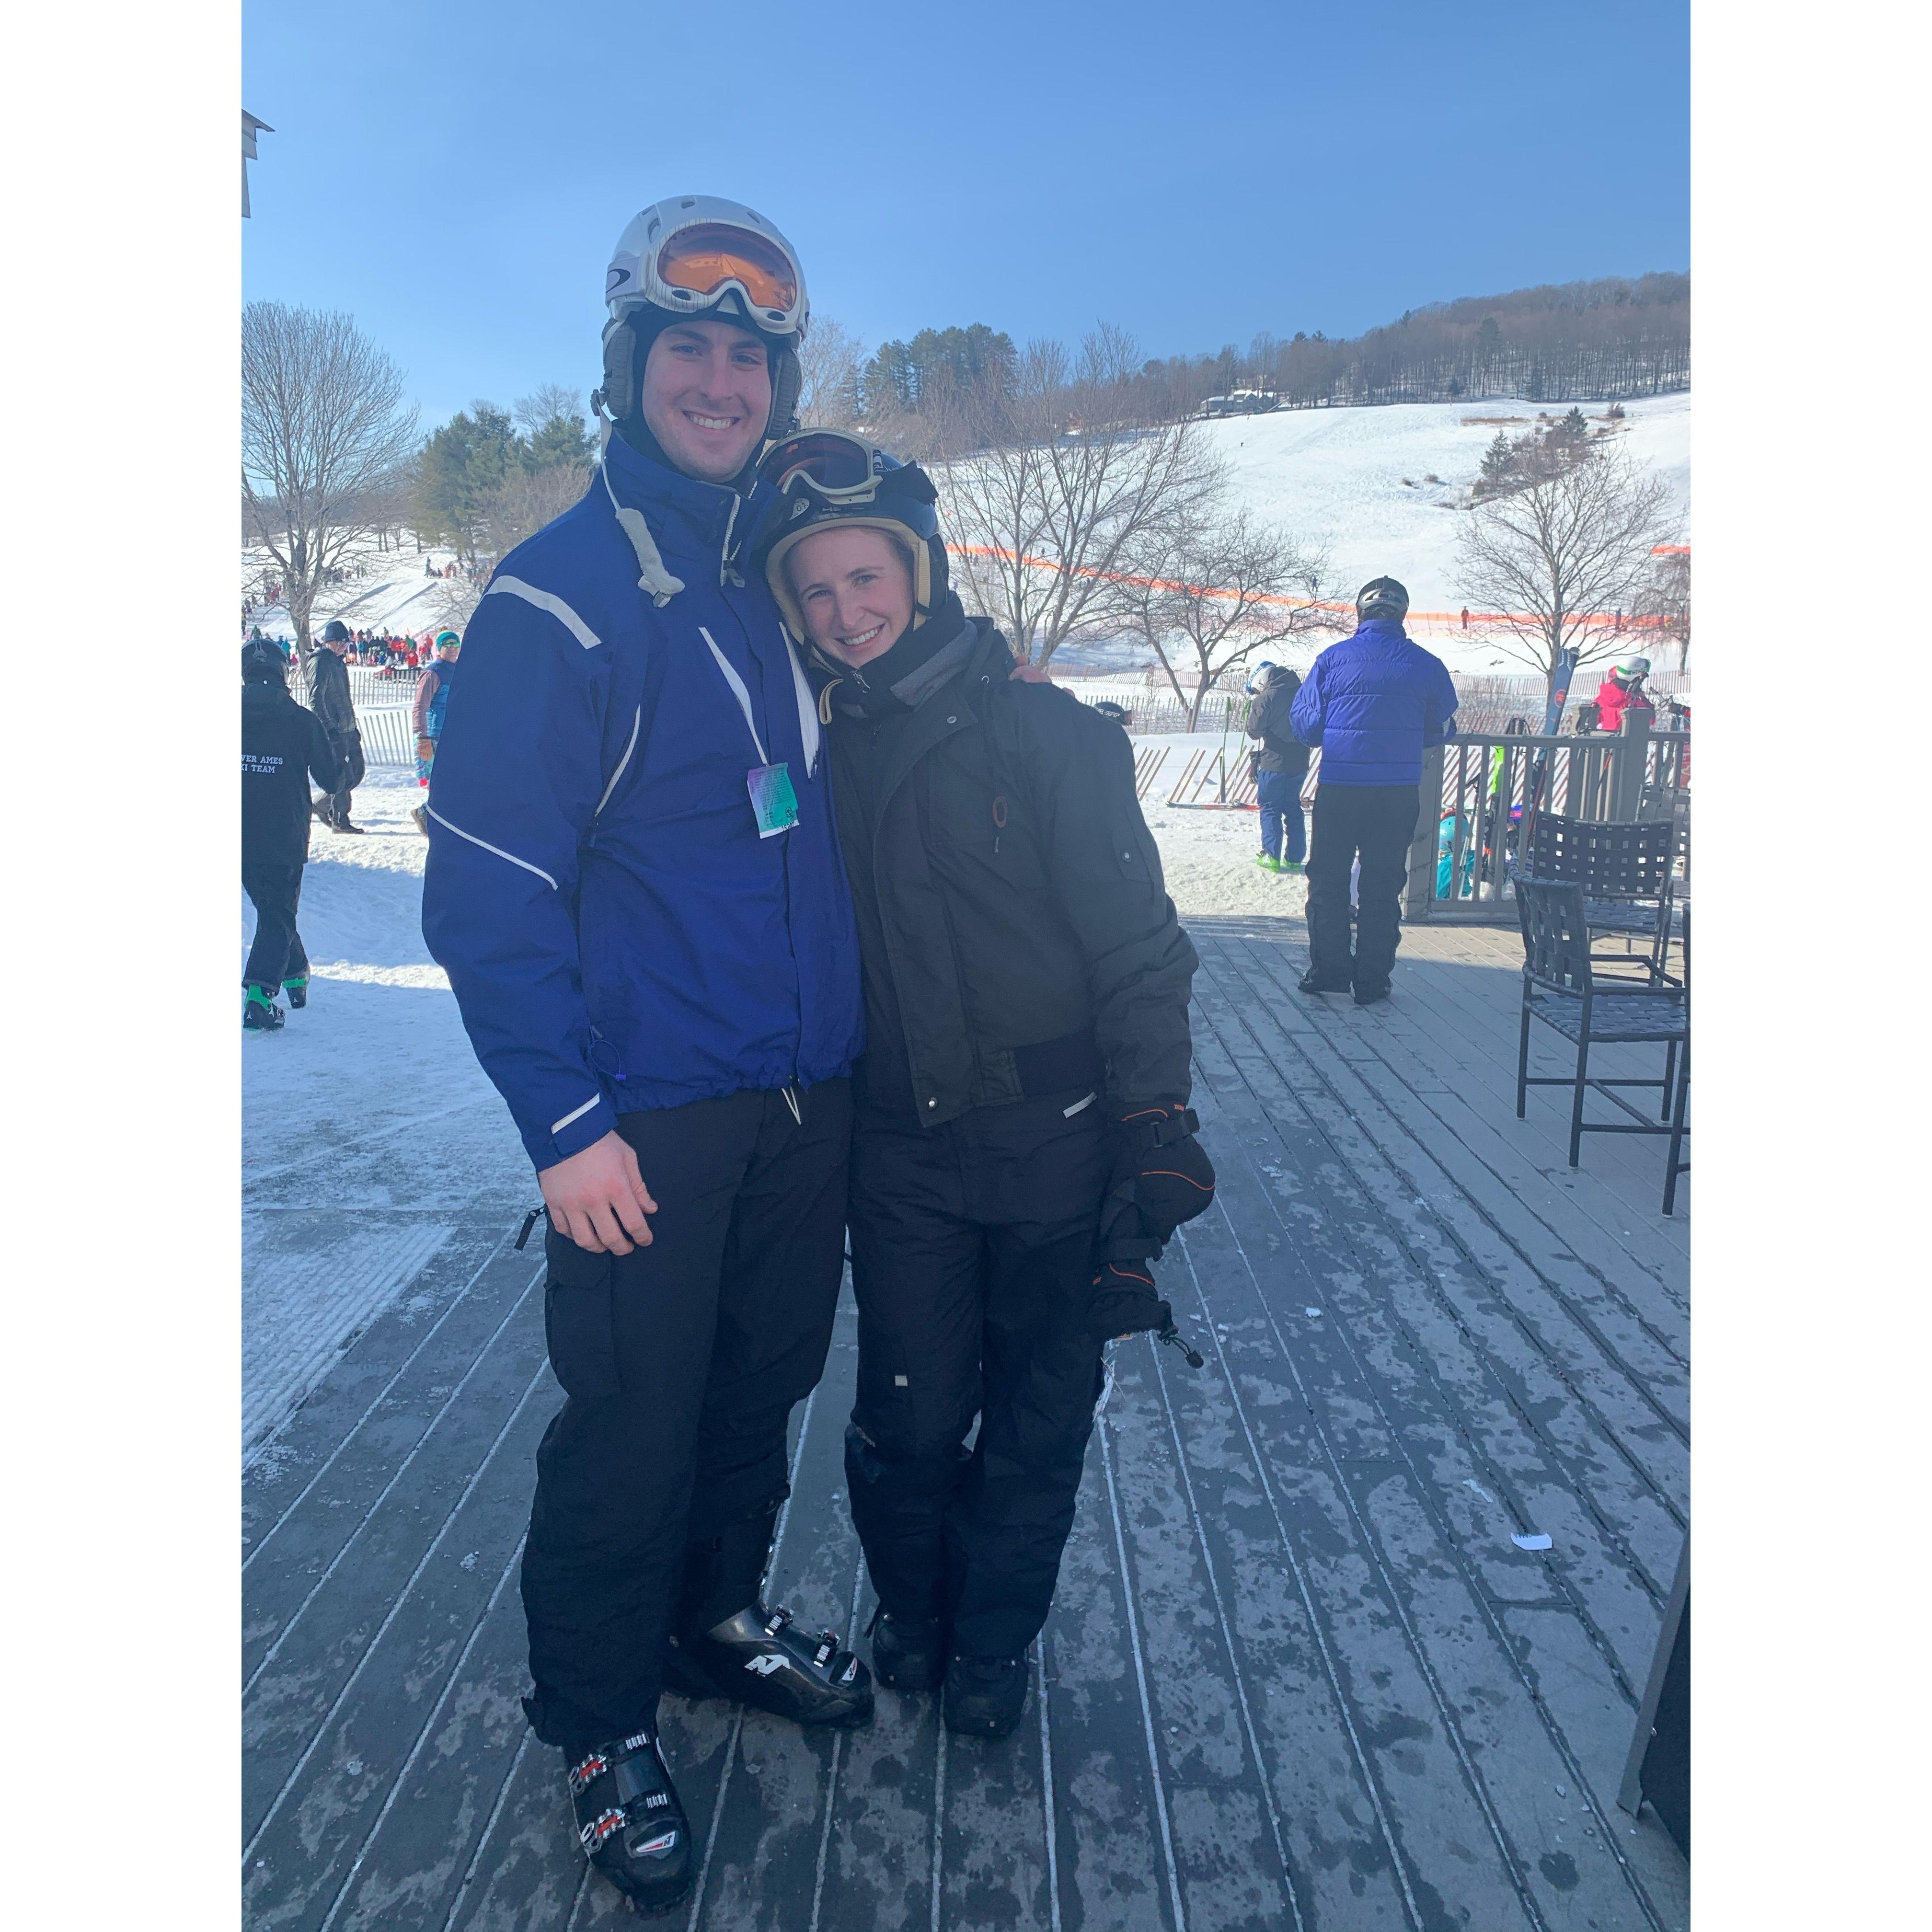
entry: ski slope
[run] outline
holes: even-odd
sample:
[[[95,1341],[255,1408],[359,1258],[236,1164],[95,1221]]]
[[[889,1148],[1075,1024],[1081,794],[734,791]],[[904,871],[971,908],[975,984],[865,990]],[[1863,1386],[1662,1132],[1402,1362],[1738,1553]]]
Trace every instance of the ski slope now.
[[[1569,406],[1490,401],[1288,412],[1203,424],[1211,444],[1232,468],[1236,491],[1249,507],[1329,552],[1332,576],[1348,593],[1376,574],[1394,574],[1407,586],[1414,610],[1455,612],[1467,601],[1455,584],[1455,543],[1484,452],[1501,428],[1511,439],[1526,433],[1541,410],[1559,417]],[[1629,402],[1616,443],[1632,460],[1660,472],[1672,493],[1685,543],[1690,541],[1690,394]],[[1594,428],[1604,406],[1582,406]]]
[[[1290,411],[1202,424],[1202,433],[1228,466],[1235,500],[1329,556],[1328,580],[1343,598],[1374,576],[1393,574],[1409,589],[1415,634],[1457,672],[1522,670],[1487,639],[1422,614],[1456,613],[1467,600],[1456,584],[1455,549],[1482,455],[1499,428],[1513,438],[1568,406],[1495,401]],[[411,548],[378,553],[371,543],[355,558],[356,580],[325,592],[316,604],[316,627],[336,616],[350,626],[416,634],[459,620],[460,584],[423,574],[424,557]],[[1691,397],[1688,392],[1628,403],[1616,442],[1636,463],[1656,470],[1670,484],[1684,542],[1690,542]],[[1125,669],[1146,661],[1144,646],[1124,643],[1068,650],[1065,662]],[[290,634],[288,613],[279,604],[254,616],[269,635]],[[244,552],[243,584],[258,583],[266,556]],[[440,548],[427,553],[436,568],[454,561],[454,553]],[[1594,426],[1605,406],[1592,404],[1584,411]]]

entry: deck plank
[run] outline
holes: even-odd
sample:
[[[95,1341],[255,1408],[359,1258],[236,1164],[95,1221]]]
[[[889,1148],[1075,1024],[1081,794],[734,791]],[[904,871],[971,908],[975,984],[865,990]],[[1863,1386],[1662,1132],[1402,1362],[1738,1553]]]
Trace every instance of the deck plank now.
[[[1143,1337],[1120,1345],[1022,1726],[999,1745],[944,1738],[934,1700],[880,1690],[874,1723],[854,1733],[809,1736],[722,1702],[664,1699],[660,1725],[705,1864],[686,1932],[1253,1932],[1676,1931],[1688,1922],[1688,1870],[1655,1821],[1616,1811],[1613,1800],[1688,1509],[1688,1229],[1660,1219],[1661,1143],[1596,1139],[1570,1171],[1560,1095],[1514,1118],[1516,940],[1508,932],[1421,927],[1406,933],[1393,1002],[1366,1010],[1296,994],[1306,940],[1298,920],[1196,921],[1196,1105],[1222,1180],[1216,1206],[1181,1232],[1159,1267],[1162,1289],[1207,1361],[1198,1372]],[[374,1322],[248,1464],[244,1483],[244,1923],[308,1932],[571,1932],[634,1922],[576,1851],[556,1755],[530,1737],[518,1568],[536,1439],[560,1397],[543,1360],[539,1270],[506,1248],[504,1215],[456,1230],[398,1307]],[[808,1624],[855,1633],[873,1606],[845,1500],[842,1441],[856,1370],[856,1319],[847,1288],[824,1381],[793,1420],[794,1483],[770,1591]],[[1521,1551],[1510,1532],[1546,1530],[1552,1551]]]

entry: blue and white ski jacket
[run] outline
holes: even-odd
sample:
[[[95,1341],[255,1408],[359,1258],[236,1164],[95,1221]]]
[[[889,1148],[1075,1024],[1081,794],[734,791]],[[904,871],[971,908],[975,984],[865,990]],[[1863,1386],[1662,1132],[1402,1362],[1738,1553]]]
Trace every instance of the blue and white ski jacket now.
[[[1318,782],[1336,786],[1405,786],[1420,782],[1423,751],[1453,737],[1457,694],[1443,662],[1408,638],[1399,622],[1373,619],[1319,654],[1292,705],[1290,728],[1303,743],[1323,748]]]
[[[623,1113],[844,1076],[864,1045],[857,944],[814,698],[764,580],[738,562],[769,492],[748,497],[674,473],[614,436],[585,498],[502,560],[468,626],[433,771],[422,928],[432,956],[448,972],[470,1041],[540,1170],[597,1142]],[[754,767],[787,766],[799,812],[792,829],[762,837],[747,782]]]

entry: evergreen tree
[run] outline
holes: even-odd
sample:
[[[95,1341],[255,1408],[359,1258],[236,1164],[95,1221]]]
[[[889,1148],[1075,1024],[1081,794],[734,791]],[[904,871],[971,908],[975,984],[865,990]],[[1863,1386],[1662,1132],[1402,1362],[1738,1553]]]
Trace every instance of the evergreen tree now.
[[[1480,474],[1483,484],[1491,488],[1498,488],[1508,480],[1516,466],[1516,454],[1504,432],[1499,428],[1481,460]]]
[[[1579,407],[1574,404],[1557,426],[1557,433],[1564,441],[1574,444],[1580,444],[1587,442],[1589,433],[1587,422]]]

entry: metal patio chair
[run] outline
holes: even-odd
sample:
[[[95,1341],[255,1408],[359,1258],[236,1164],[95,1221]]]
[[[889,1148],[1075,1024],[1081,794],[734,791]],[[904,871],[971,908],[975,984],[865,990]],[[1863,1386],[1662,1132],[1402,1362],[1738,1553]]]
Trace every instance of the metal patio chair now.
[[[1630,822],[1589,820],[1541,814],[1534,822],[1525,874],[1537,880],[1576,882],[1584,891],[1592,965],[1606,970],[1604,977],[1654,988],[1682,983],[1668,970],[1669,949],[1673,934],[1674,864],[1679,841],[1673,816]],[[1623,940],[1624,951],[1607,950],[1594,943],[1600,935]],[[1628,968],[1641,966],[1642,980],[1632,980]],[[1631,941],[1642,942],[1642,952],[1630,951]]]
[[[1571,1168],[1580,1165],[1582,1136],[1588,1132],[1640,1133],[1668,1137],[1672,1143],[1664,1211],[1673,1211],[1676,1176],[1688,1166],[1681,1160],[1688,1084],[1688,994],[1682,986],[1639,986],[1617,980],[1600,985],[1593,972],[1585,889],[1579,884],[1521,878],[1516,880],[1517,907],[1526,947],[1516,1096],[1516,1117],[1526,1117],[1528,1088],[1538,1084],[1573,1088],[1568,1157]],[[1591,1047],[1608,1043],[1657,1043],[1666,1048],[1662,1078],[1592,1076],[1588,1065]],[[1528,1072],[1532,1021],[1545,1023],[1575,1045],[1574,1071],[1563,1076],[1535,1076]],[[1627,1122],[1586,1121],[1585,1093],[1593,1088],[1630,1118]],[[1618,1088],[1655,1088],[1660,1094],[1659,1113],[1654,1118],[1632,1106]]]

